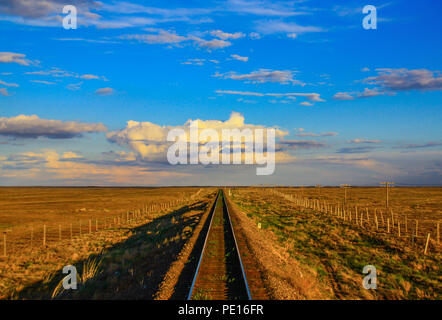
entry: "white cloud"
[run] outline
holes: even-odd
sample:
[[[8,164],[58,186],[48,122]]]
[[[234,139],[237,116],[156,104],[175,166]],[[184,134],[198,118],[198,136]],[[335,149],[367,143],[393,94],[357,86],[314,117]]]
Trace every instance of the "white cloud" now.
[[[332,97],[336,100],[353,100],[357,98],[359,99],[362,98],[366,98],[378,96],[391,95],[395,95],[395,93],[393,92],[383,91],[379,91],[378,87],[373,89],[365,88],[364,91],[360,92],[339,92],[337,93]]]
[[[92,79],[100,79],[100,77],[96,75],[90,74],[83,74],[85,75],[81,75],[80,78],[83,79],[89,80]]]
[[[104,87],[106,88],[101,88],[96,90],[95,93],[95,94],[100,95],[112,95],[114,93],[114,89],[109,87]]]
[[[257,40],[261,38],[261,35],[259,33],[255,32],[251,32],[250,34],[249,32],[249,38],[253,40]]]
[[[245,62],[247,62],[249,58],[247,57],[240,56],[236,54],[232,54],[231,56],[233,59]]]
[[[230,33],[224,32],[220,30],[213,30],[209,33],[213,36],[223,40],[233,39],[237,39],[245,37],[245,34],[241,32]]]
[[[9,52],[0,52],[0,63],[16,63],[21,65],[28,66],[32,64],[36,64],[37,62],[24,58],[27,56],[24,54]]]
[[[294,79],[294,72],[290,70],[278,70],[264,69],[260,69],[247,74],[238,74],[234,71],[220,74],[221,73],[217,73],[213,76],[225,79],[229,79],[245,81],[249,81],[253,83],[258,83],[275,82],[283,84],[304,85],[301,81]]]
[[[170,130],[177,128],[183,129],[186,133],[192,120],[188,120],[184,125],[178,126],[162,126],[149,122],[128,121],[125,129],[118,131],[110,132],[106,135],[109,141],[116,143],[123,146],[127,146],[144,160],[149,161],[162,162],[166,162],[166,156],[167,150],[171,143],[167,141],[167,136]],[[221,138],[221,129],[237,129],[242,130],[248,128],[248,129],[267,128],[261,125],[246,124],[243,116],[237,112],[233,112],[227,121],[213,120],[197,120],[199,129],[215,129]],[[283,138],[288,132],[275,128],[277,139]],[[206,142],[200,141],[201,144]]]
[[[0,95],[5,96],[9,96],[9,93],[7,89],[5,88],[0,88]]]
[[[132,34],[120,36],[121,39],[137,40],[137,41],[149,44],[177,44],[188,40],[189,38],[182,36],[178,35],[175,33],[164,30],[159,30],[158,33],[150,34]]]
[[[202,66],[206,60],[204,59],[200,59],[194,58],[196,59],[187,59],[186,61],[181,63],[181,64],[190,65],[195,65]]]
[[[19,87],[19,85],[15,83],[8,83],[1,80],[0,79],[0,84],[1,84],[8,87]]]
[[[76,91],[81,89],[81,84],[82,86],[83,82],[79,82],[77,83],[73,83],[66,86],[66,88],[72,91]]]
[[[321,32],[325,31],[322,28],[313,26],[302,26],[295,23],[284,22],[279,20],[264,20],[256,22],[256,30],[263,34],[274,34],[276,33],[299,34],[315,32]]]
[[[248,14],[262,16],[285,17],[300,15],[306,14],[305,12],[296,10],[295,2],[289,1],[286,2],[282,1],[253,0],[252,0],[228,0],[226,4],[228,10],[236,13],[243,14]]]
[[[196,37],[192,37],[192,38],[200,47],[204,47],[208,49],[218,49],[227,47],[232,45],[232,43],[228,41],[216,39],[208,40],[201,39]]]
[[[219,94],[244,95],[242,96],[256,96],[261,97],[265,96],[282,97],[293,97],[297,96],[306,97],[308,100],[316,102],[321,102],[326,101],[321,98],[320,99],[320,94],[316,93],[269,93],[251,92],[243,91],[221,90],[216,90],[215,92]]]
[[[353,100],[356,98],[350,94],[351,93],[345,92],[337,92],[333,97],[333,99],[338,100]]]
[[[50,85],[54,85],[55,83],[56,82],[52,82],[41,80],[30,80],[30,82],[38,83],[43,84]]]

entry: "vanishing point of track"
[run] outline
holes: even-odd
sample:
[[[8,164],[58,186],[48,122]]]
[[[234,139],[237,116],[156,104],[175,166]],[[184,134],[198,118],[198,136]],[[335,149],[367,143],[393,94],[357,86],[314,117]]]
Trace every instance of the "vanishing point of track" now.
[[[248,300],[252,299],[246,277],[238,246],[225,197],[223,191],[219,191],[218,195],[211,213],[209,226],[190,289],[187,299],[234,300]]]

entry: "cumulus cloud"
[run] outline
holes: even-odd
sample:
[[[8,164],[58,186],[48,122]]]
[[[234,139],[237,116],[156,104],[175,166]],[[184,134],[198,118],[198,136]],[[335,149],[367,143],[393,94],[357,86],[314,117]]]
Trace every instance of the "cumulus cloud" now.
[[[24,54],[9,52],[0,52],[0,63],[15,63],[26,66],[37,63],[36,61],[32,61],[28,59],[24,58],[27,56]]]
[[[175,129],[182,129],[188,133],[190,123],[193,121],[189,119],[186,123],[180,126],[162,126],[149,122],[128,121],[126,128],[120,130],[107,133],[106,137],[110,141],[129,148],[134,152],[142,159],[146,161],[161,162],[166,162],[166,154],[171,143],[167,141],[167,136],[170,130]],[[221,139],[223,129],[237,129],[241,130],[248,129],[265,129],[266,127],[262,125],[245,124],[245,117],[236,112],[232,112],[230,117],[227,121],[215,120],[197,120],[199,130],[206,129],[212,129],[216,131]],[[275,127],[276,138],[280,139],[289,133]],[[200,141],[200,147],[207,142],[205,141]],[[187,134],[187,141],[189,141],[189,137]],[[285,158],[290,158],[278,155]]]
[[[217,73],[213,76],[218,78],[246,81],[254,83],[264,83],[269,82],[285,84],[301,85],[301,86],[305,85],[301,81],[294,79],[294,71],[288,70],[278,70],[264,69],[260,69],[247,74],[238,74],[232,71],[230,72],[219,74],[221,73]]]
[[[7,118],[8,117],[0,117],[0,136],[7,136],[19,138],[32,138],[45,137],[53,139],[66,139],[81,136],[85,133],[102,132],[106,131],[106,127],[100,123],[83,123],[72,121],[51,120],[39,118],[37,115],[19,115],[19,116]]]
[[[385,68],[376,69],[379,75],[364,79],[364,82],[377,85],[384,89],[394,91],[421,90],[442,90],[442,74],[438,71],[432,71],[425,69],[417,69],[411,70],[404,68],[397,69]]]
[[[247,62],[249,59],[248,57],[244,57],[236,54],[232,54],[231,57],[232,58],[239,61]]]
[[[309,102],[305,101],[303,102],[301,102],[300,105],[303,106],[313,106],[313,104]]]
[[[109,87],[104,87],[106,88],[101,88],[96,90],[95,93],[97,95],[112,95],[114,93],[114,89]]]

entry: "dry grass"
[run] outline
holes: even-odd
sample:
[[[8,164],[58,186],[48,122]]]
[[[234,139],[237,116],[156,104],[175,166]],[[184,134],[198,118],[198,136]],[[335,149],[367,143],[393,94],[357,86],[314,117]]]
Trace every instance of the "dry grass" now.
[[[128,297],[143,290],[142,298],[151,298],[163,274],[163,270],[172,262],[192,233],[210,197],[211,190],[207,189],[192,198],[200,189],[196,188],[117,188],[11,188],[2,188],[0,191],[13,197],[23,191],[25,201],[7,208],[6,203],[18,202],[7,198],[1,198],[0,205],[4,206],[1,216],[2,223],[12,226],[13,231],[8,234],[8,239],[15,239],[9,235],[13,233],[25,243],[29,240],[27,228],[33,217],[41,223],[61,224],[81,217],[85,218],[91,215],[98,218],[107,215],[126,213],[128,209],[144,208],[146,204],[163,203],[185,195],[185,202],[151,212],[138,211],[135,219],[88,234],[84,232],[82,237],[76,236],[71,240],[67,239],[58,240],[57,236],[49,240],[46,247],[38,246],[18,250],[18,245],[12,253],[8,250],[8,258],[0,258],[0,298],[37,299],[49,299],[63,276],[61,271],[64,266],[70,264],[76,266],[82,276],[88,273],[87,261],[96,257],[102,259],[99,276],[96,269],[85,286],[73,294],[57,293],[57,297],[66,298],[113,298],[122,297],[122,292],[128,292]],[[46,194],[47,208],[44,200],[37,200]],[[85,213],[77,208],[87,208]]]
[[[418,247],[409,245],[392,237],[387,237],[373,233],[349,223],[344,223],[333,216],[318,213],[312,210],[296,207],[293,203],[262,189],[239,188],[233,190],[233,200],[243,212],[257,224],[261,223],[262,227],[265,232],[271,231],[276,238],[281,248],[281,255],[287,254],[316,275],[317,279],[330,288],[335,299],[442,299],[441,287],[442,281],[440,273],[441,263],[440,253],[436,252],[424,257],[422,245]],[[378,273],[378,290],[365,290],[362,286],[362,268],[368,264],[376,266]],[[425,217],[429,219],[435,218],[427,210]],[[434,202],[426,194],[427,203]],[[298,191],[286,189],[284,193]],[[412,204],[408,202],[405,206]]]

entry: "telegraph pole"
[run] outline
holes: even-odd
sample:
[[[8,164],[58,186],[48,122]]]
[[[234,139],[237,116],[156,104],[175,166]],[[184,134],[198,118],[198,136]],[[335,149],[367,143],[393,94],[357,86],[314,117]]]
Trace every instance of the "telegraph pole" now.
[[[344,206],[346,205],[347,199],[347,189],[351,186],[348,184],[341,184],[340,187],[344,189]]]
[[[318,190],[318,198],[320,198],[321,192],[320,192],[322,185],[318,184],[315,185],[315,186]]]
[[[389,187],[390,187],[395,183],[393,182],[381,182],[380,184],[385,186],[386,190],[386,206],[388,209],[389,205]]]

